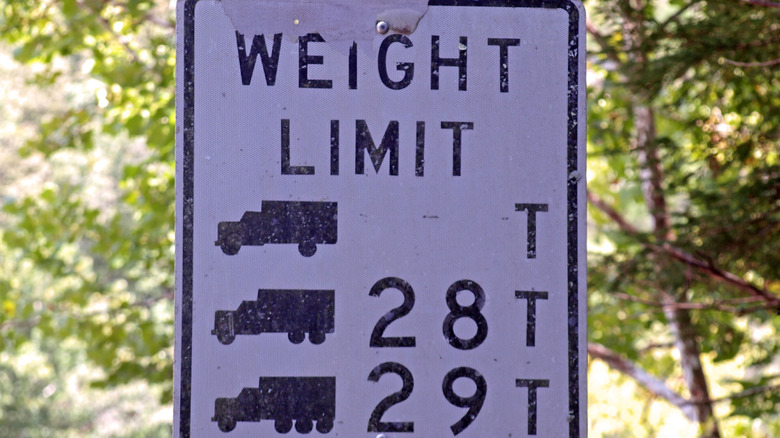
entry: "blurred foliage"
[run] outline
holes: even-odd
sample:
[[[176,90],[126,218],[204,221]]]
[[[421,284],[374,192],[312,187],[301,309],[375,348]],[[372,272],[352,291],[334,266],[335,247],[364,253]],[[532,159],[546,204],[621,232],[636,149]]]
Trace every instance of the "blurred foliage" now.
[[[7,199],[2,209],[9,224],[1,236],[11,252],[49,276],[49,285],[44,298],[34,293],[5,298],[15,306],[17,318],[35,323],[25,330],[39,330],[47,336],[62,339],[74,336],[85,342],[89,359],[107,371],[103,385],[127,382],[142,376],[150,382],[170,382],[171,376],[173,261],[174,72],[173,11],[165,4],[152,1],[121,1],[67,0],[58,2],[10,1],[1,3],[0,35],[14,47],[15,60],[41,67],[32,81],[41,88],[62,86],[61,77],[73,70],[68,63],[95,81],[94,94],[81,99],[71,98],[66,106],[43,114],[36,134],[19,149],[23,156],[37,154],[49,159],[72,150],[70,157],[77,159],[95,147],[95,138],[100,134],[142,137],[147,145],[140,156],[118,156],[122,163],[114,174],[120,201],[108,206],[94,203],[86,189],[92,170],[88,164],[72,170],[81,174],[50,179],[41,189],[17,199]],[[19,339],[13,325],[2,333],[2,339]]]
[[[22,90],[40,90],[34,98],[19,97],[15,103],[23,110],[14,117],[20,131],[4,133],[2,147],[16,150],[16,162],[28,163],[33,177],[8,170],[2,195],[0,265],[0,393],[0,435],[12,437],[75,436],[145,437],[170,435],[170,415],[163,421],[137,425],[127,430],[104,430],[107,424],[124,424],[132,420],[122,415],[149,415],[148,408],[172,401],[173,334],[174,208],[174,96],[175,80],[174,5],[158,1],[122,1],[68,0],[58,1],[0,1],[0,35],[18,63],[27,64]],[[154,399],[139,408],[123,407],[115,399],[139,384],[151,385],[144,395],[126,396],[136,400]],[[95,399],[74,410],[68,407],[84,394],[63,390],[75,381]],[[22,361],[38,355],[45,374],[32,372]],[[6,169],[15,167],[14,161],[2,163]],[[75,372],[87,363],[90,371]],[[20,83],[11,73],[8,82]]]
[[[709,383],[742,394],[719,402],[730,406],[728,416],[761,422],[765,435],[780,434],[780,343],[777,310],[703,271],[673,260],[660,267],[651,245],[672,245],[771,294],[780,295],[778,238],[780,225],[780,62],[774,63],[780,52],[780,8],[742,0],[585,0],[590,22],[588,65],[588,189],[637,228],[630,234],[599,208],[589,207],[589,337],[656,374],[684,395],[679,359],[657,290],[664,290],[690,306],[691,333],[702,353],[714,363],[732,363],[733,375]],[[40,93],[38,106],[18,115],[18,130],[2,138],[23,137],[21,144],[2,144],[14,151],[16,161],[0,173],[3,206],[0,221],[0,436],[89,436],[94,415],[76,410],[63,417],[68,398],[50,386],[67,387],[65,379],[84,363],[101,371],[82,378],[98,390],[140,380],[158,389],[160,401],[170,402],[173,359],[174,76],[175,56],[173,2],[158,0],[0,0],[0,37],[13,51],[14,59],[34,72],[24,79]],[[670,211],[673,241],[658,241],[643,190],[643,168],[636,146],[637,106],[653,110],[664,194]],[[638,424],[626,424],[611,436],[654,436],[657,427],[649,414]],[[37,374],[13,360],[34,351],[49,374]],[[749,424],[722,419],[724,436],[752,436]],[[156,436],[164,430],[157,424],[113,436]],[[627,38],[627,22],[639,23],[638,38]],[[20,184],[26,173],[41,173],[33,184]]]
[[[628,231],[599,207],[590,204],[591,250],[589,254],[589,338],[631,359],[685,394],[679,380],[680,365],[671,331],[663,311],[663,294],[672,295],[689,313],[693,329],[691,333],[703,355],[717,363],[739,361],[734,380],[710,381],[710,386],[726,385],[745,397],[725,398],[719,403],[732,403],[731,415],[757,419],[771,431],[780,429],[780,394],[777,302],[757,298],[707,272],[709,268],[732,273],[742,282],[780,297],[778,237],[780,233],[780,59],[780,6],[771,2],[682,0],[621,2],[586,0],[589,15],[589,191],[637,229]],[[637,143],[637,110],[640,106],[652,110],[655,129],[652,147],[658,148],[662,173],[661,189],[671,217],[670,240],[659,240],[643,186],[648,166],[641,161]],[[669,257],[663,259],[653,248],[670,245],[697,258],[707,269],[701,269]],[[723,436],[753,436],[723,426]]]

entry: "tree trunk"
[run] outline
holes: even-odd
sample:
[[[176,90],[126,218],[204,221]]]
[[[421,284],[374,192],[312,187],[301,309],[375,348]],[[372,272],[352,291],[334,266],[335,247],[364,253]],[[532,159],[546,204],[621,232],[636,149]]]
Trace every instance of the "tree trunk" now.
[[[719,428],[715,418],[704,371],[702,366],[698,341],[688,310],[680,309],[677,304],[686,301],[686,295],[667,291],[681,290],[677,285],[667,283],[668,271],[664,268],[674,262],[667,255],[651,254],[652,259],[656,262],[657,288],[662,302],[665,306],[665,314],[680,355],[680,363],[694,408],[695,421],[699,423],[702,438],[720,438]],[[638,155],[639,173],[648,210],[653,219],[653,233],[657,244],[663,245],[675,238],[666,201],[663,183],[665,175],[658,144],[656,140],[655,115],[653,109],[649,106],[654,96],[649,96],[641,90],[636,90],[634,102],[632,106],[635,129],[634,145]],[[631,62],[635,63],[639,70],[643,70],[648,61],[642,49],[645,45],[643,40],[646,0],[635,0],[624,6],[624,36]]]
[[[700,359],[700,352],[696,334],[691,321],[689,311],[673,307],[678,302],[674,300],[664,311],[675,338],[675,343],[680,355],[680,361],[685,381],[690,393],[690,398],[694,409],[695,421],[699,423],[702,438],[720,438],[719,428],[714,414],[705,374]]]

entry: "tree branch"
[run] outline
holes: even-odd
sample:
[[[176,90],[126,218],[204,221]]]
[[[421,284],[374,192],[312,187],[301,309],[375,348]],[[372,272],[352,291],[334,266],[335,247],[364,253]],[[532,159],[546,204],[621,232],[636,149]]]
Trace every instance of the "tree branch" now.
[[[747,389],[727,396],[708,400],[689,400],[685,402],[688,404],[711,404],[724,402],[742,398],[746,398],[770,391],[780,390],[780,384],[776,384],[774,385],[769,385]]]
[[[662,246],[652,245],[648,245],[652,249],[666,252],[679,261],[689,265],[698,269],[702,272],[719,281],[736,287],[754,296],[759,297],[765,301],[770,306],[780,310],[780,297],[773,294],[766,290],[762,289],[755,285],[730,272],[717,268],[709,261],[705,261],[693,255],[671,245],[665,242]]]
[[[762,6],[766,7],[779,8],[780,10],[780,4],[779,2],[763,0],[743,0],[745,3],[757,6]]]
[[[637,235],[641,233],[638,229],[631,224],[618,212],[590,190],[587,190],[587,201],[596,207],[616,223],[620,228],[622,230],[628,234],[633,235]]]
[[[653,350],[662,349],[670,349],[674,347],[675,346],[674,342],[668,342],[664,343],[652,343],[645,346],[638,350],[639,353],[647,353]]]
[[[586,30],[600,46],[601,50],[607,57],[609,59],[616,62],[616,63],[620,63],[620,59],[615,52],[610,46],[608,42],[606,37],[602,34],[595,24],[591,21],[590,16],[586,16]]]
[[[638,297],[624,293],[619,292],[615,292],[610,294],[622,300],[639,303],[644,305],[666,309],[705,310],[715,310],[734,313],[740,315],[746,314],[761,310],[766,310],[767,306],[763,305],[746,308],[735,307],[741,304],[749,304],[757,302],[764,302],[761,298],[753,296],[729,300],[725,300],[710,302],[679,302],[663,303]]]
[[[663,399],[679,408],[688,419],[692,421],[696,421],[696,416],[693,404],[684,398],[679,394],[667,386],[665,382],[659,378],[650,374],[631,361],[614,352],[601,344],[593,343],[588,343],[588,354],[592,357],[603,361],[611,368],[616,370],[633,379],[641,386],[654,395]]]
[[[694,0],[677,10],[673,15],[668,18],[662,23],[661,23],[660,27],[662,31],[671,23],[675,21],[684,13],[691,8],[700,4],[703,0]]]
[[[780,64],[780,58],[767,61],[759,62],[741,62],[732,60],[727,58],[723,58],[726,63],[729,64],[741,67],[766,67],[775,65]]]
[[[675,259],[698,270],[713,279],[722,283],[728,284],[764,301],[769,308],[780,310],[780,296],[775,295],[766,290],[759,287],[730,272],[718,268],[710,261],[702,259],[673,246],[667,242],[660,245],[639,241],[643,246],[655,252],[662,252],[670,255]],[[587,198],[589,202],[613,220],[623,232],[636,237],[642,234],[639,230],[630,223],[612,207],[592,192],[588,191]]]

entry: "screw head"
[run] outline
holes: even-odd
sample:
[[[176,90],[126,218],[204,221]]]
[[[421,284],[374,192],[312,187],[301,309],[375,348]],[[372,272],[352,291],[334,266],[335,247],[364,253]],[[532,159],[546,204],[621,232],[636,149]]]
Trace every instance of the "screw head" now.
[[[390,24],[385,21],[377,21],[376,25],[376,29],[379,34],[386,34],[390,29]]]

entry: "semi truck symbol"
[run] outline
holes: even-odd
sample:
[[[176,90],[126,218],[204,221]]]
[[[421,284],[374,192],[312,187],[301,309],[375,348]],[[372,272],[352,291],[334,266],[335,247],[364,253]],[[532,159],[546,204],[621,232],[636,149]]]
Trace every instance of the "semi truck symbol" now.
[[[255,335],[263,333],[287,333],[290,341],[295,344],[301,343],[305,337],[305,333],[309,333],[309,340],[314,344],[324,343],[326,334],[334,332],[335,291],[331,290],[279,290],[259,289],[257,301],[243,301],[235,311],[219,310],[215,312],[215,326],[212,332],[222,344],[231,344],[237,335]]]
[[[337,202],[271,201],[262,201],[260,212],[246,210],[239,222],[222,221],[218,225],[218,237],[215,243],[226,255],[236,255],[243,245],[284,244],[297,243],[300,254],[306,257],[313,256],[317,249],[317,244],[335,244],[337,240]]]
[[[236,426],[237,422],[259,422],[263,420],[274,420],[275,431],[285,435],[292,429],[294,420],[296,431],[302,434],[308,433],[313,429],[315,420],[317,432],[325,434],[333,429],[335,414],[335,377],[259,377],[259,388],[243,388],[237,398],[217,398],[215,402],[215,414],[211,421],[217,422],[219,429],[224,432],[231,432]]]

